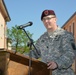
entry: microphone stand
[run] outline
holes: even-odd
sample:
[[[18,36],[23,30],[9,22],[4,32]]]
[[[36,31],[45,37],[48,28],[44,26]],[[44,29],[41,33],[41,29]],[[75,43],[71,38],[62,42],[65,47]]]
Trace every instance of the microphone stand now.
[[[29,36],[24,28],[23,29],[23,30],[26,34],[28,38],[30,41],[31,42],[27,45],[30,47],[29,58],[29,69],[28,73],[30,74],[27,75],[31,75],[31,69],[32,63],[31,65],[32,61],[32,53],[31,55],[32,49],[32,45],[34,47],[37,53],[38,54],[37,50],[33,42],[33,41]]]

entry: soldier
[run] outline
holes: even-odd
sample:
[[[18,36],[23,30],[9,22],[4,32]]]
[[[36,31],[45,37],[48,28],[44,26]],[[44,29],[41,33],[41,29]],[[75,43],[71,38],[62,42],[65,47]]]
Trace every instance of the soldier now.
[[[56,22],[57,22],[57,20],[55,12],[52,10],[45,10],[42,12],[41,19],[47,31],[42,35],[40,37],[37,41],[35,45],[37,49],[37,53],[34,49],[33,51],[32,54],[33,52],[33,57],[37,58],[41,58],[41,62],[42,61],[47,64],[47,69],[52,69],[52,75],[75,75],[71,67],[74,61],[75,57],[74,52],[73,53],[75,46],[75,44],[73,35],[69,32],[66,31],[59,27],[58,26]]]

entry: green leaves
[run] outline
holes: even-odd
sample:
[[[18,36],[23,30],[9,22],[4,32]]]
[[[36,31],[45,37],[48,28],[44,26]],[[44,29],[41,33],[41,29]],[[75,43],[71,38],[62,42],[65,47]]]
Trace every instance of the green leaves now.
[[[10,28],[12,29],[7,29],[7,32],[8,42],[11,42],[12,46],[12,50],[15,50],[16,52],[23,53],[29,52],[29,47],[28,49],[27,44],[29,40],[24,31],[20,29],[17,29],[18,27],[16,24],[15,27]],[[30,34],[30,32],[28,30],[27,33],[29,36],[29,37],[33,38],[32,37],[33,34]]]

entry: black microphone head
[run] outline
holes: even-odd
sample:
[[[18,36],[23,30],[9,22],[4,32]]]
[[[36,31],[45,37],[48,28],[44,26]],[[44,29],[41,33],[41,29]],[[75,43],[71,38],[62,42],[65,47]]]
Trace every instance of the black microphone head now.
[[[28,23],[18,26],[18,29],[22,29],[26,27],[30,26],[34,23],[31,22],[28,22]]]
[[[30,26],[34,23],[30,21],[31,22],[27,22],[30,23]]]

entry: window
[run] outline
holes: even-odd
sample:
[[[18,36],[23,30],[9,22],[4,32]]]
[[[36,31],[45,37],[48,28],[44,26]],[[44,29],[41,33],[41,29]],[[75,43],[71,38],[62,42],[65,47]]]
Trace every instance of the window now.
[[[74,34],[74,21],[73,23],[73,36]]]
[[[71,32],[71,24],[69,27],[69,32]]]

